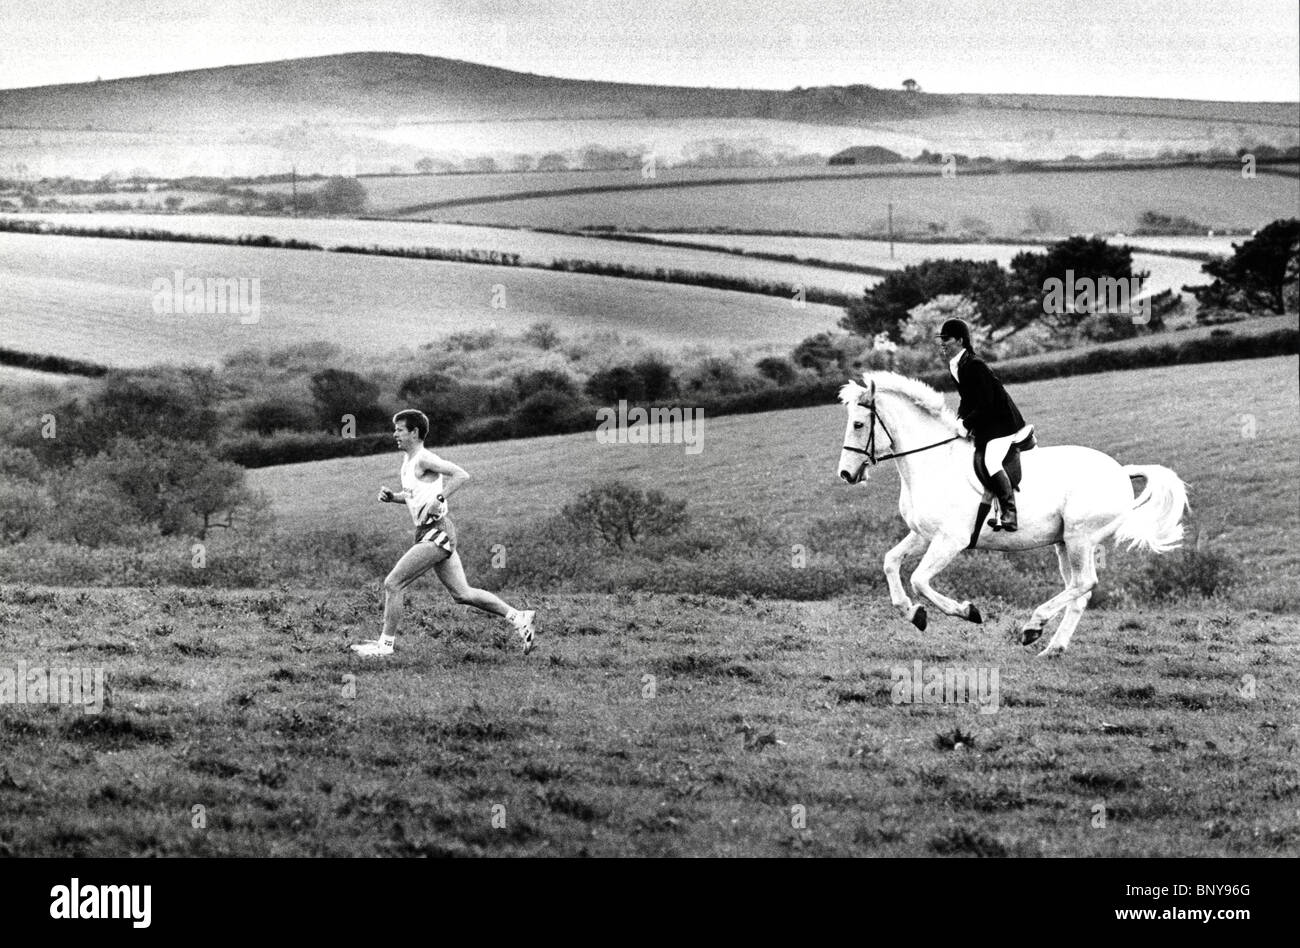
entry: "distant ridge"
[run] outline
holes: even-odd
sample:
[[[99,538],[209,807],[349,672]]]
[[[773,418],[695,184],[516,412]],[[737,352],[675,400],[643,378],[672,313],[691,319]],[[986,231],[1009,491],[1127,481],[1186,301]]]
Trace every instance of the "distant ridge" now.
[[[456,60],[412,54],[365,52],[205,69],[86,83],[0,90],[0,127],[131,131],[334,124],[376,124],[557,119],[755,118],[826,124],[855,124],[869,120],[920,118],[957,109],[956,101],[950,97],[857,85],[788,90],[727,89],[631,84],[546,77]]]

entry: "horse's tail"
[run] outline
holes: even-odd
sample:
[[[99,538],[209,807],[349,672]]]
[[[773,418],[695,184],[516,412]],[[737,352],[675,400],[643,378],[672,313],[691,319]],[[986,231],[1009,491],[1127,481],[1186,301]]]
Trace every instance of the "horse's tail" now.
[[[1130,477],[1144,477],[1148,484],[1134,500],[1131,506],[1094,535],[1094,542],[1102,542],[1113,534],[1116,543],[1127,542],[1130,550],[1137,547],[1156,553],[1166,553],[1180,546],[1184,532],[1181,522],[1184,510],[1188,507],[1186,486],[1172,469],[1157,465],[1125,465],[1122,471]]]

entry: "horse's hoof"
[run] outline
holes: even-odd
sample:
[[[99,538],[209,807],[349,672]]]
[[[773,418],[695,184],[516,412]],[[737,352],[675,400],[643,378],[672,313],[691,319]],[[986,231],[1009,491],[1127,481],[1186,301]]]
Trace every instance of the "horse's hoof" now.
[[[1039,639],[1043,631],[1043,627],[1024,627],[1021,631],[1022,645],[1028,645]]]
[[[982,624],[982,616],[979,609],[974,603],[969,604],[966,619],[971,622],[977,624]]]
[[[927,610],[922,606],[916,609],[910,620],[919,630],[924,631],[927,626]]]

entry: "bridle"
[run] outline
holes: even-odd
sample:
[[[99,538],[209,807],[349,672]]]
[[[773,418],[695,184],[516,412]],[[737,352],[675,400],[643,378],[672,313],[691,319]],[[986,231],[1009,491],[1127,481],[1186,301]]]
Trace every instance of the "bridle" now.
[[[864,455],[869,465],[874,466],[883,461],[922,452],[961,439],[960,434],[926,446],[905,451],[895,452],[880,456],[875,455],[875,429],[877,421],[885,432],[892,446],[896,445],[896,441],[881,416],[877,413],[875,401],[875,387],[873,382],[869,401],[859,400],[858,404],[870,410],[870,427],[866,449],[845,445],[842,450]]]

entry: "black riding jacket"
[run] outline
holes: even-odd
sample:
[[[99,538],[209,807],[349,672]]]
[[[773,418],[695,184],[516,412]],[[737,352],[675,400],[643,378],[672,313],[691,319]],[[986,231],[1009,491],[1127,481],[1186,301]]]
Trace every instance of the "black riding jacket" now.
[[[957,365],[957,385],[960,398],[958,416],[970,432],[977,446],[983,446],[993,439],[1014,434],[1026,425],[1022,415],[1002,384],[983,361],[974,355],[970,349],[966,349]]]

